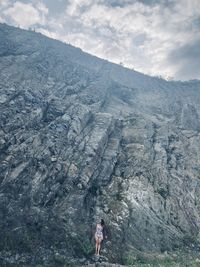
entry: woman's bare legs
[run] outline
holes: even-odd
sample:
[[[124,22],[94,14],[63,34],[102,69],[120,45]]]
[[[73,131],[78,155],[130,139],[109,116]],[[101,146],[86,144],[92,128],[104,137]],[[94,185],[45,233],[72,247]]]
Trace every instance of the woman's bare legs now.
[[[100,251],[101,246],[102,238],[99,238],[98,241],[97,254],[99,257]]]
[[[96,248],[95,253],[97,256],[98,252],[98,238],[96,238]]]

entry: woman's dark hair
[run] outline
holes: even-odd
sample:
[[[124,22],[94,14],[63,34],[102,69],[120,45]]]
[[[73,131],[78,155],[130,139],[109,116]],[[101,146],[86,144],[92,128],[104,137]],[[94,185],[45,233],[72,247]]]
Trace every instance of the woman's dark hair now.
[[[101,220],[101,226],[104,226],[105,224],[104,220],[102,218]]]

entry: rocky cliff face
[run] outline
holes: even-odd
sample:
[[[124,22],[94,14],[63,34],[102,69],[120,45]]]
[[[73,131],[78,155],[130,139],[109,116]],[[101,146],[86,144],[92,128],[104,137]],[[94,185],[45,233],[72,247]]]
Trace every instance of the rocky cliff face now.
[[[188,243],[198,244],[200,237],[200,81],[180,82],[167,82],[161,79],[149,77],[89,55],[76,48],[48,38],[34,32],[26,31],[0,24],[0,233],[1,262],[17,263],[21,266],[30,266],[38,262],[49,262],[54,260],[61,264],[62,259],[85,258],[93,252],[93,234],[96,221],[100,218],[104,218],[108,227],[108,241],[104,249],[104,255],[111,261],[124,262],[129,255],[137,251],[152,252],[170,250]]]

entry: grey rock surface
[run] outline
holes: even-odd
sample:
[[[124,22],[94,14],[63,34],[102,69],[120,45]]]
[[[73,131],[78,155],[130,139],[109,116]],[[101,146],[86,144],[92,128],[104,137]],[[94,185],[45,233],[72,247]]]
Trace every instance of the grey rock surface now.
[[[147,76],[97,58],[83,52],[79,49],[45,37],[38,33],[23,30],[0,24],[0,233],[0,262],[7,265],[32,266],[37,263],[55,264],[51,266],[62,266],[66,260],[82,259],[85,263],[94,252],[93,234],[96,221],[103,217],[106,222],[108,231],[108,240],[104,241],[102,254],[111,262],[125,263],[127,258],[138,251],[149,252],[162,252],[182,246],[189,245],[196,249],[200,240],[200,81],[178,82],[170,82],[157,78]]]

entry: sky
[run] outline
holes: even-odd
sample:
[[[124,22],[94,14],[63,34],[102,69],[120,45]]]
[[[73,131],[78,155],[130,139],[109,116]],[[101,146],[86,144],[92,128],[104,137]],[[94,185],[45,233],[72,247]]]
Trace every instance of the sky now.
[[[135,70],[154,76],[161,76],[167,79],[181,80],[200,79],[200,0],[32,0],[28,1],[24,0],[15,1],[11,0],[0,0],[0,22],[26,29],[33,28],[38,32],[48,36],[65,42],[80,48],[89,53]]]

